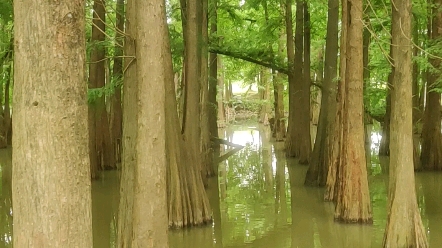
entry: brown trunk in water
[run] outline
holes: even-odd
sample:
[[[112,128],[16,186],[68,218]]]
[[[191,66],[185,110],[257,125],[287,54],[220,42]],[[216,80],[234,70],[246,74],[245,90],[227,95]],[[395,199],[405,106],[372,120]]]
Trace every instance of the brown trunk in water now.
[[[326,184],[326,189],[323,200],[336,202],[337,191],[336,188],[337,173],[340,155],[340,148],[343,136],[343,116],[342,118],[345,90],[345,75],[346,71],[347,43],[348,30],[346,25],[343,25],[341,32],[339,54],[339,74],[338,89],[336,95],[337,102],[335,105],[335,112],[329,111],[330,113],[335,115],[331,117],[333,121],[329,128],[330,133],[326,151],[328,168]],[[343,10],[341,23],[347,23],[348,16],[345,11],[347,7],[347,3],[346,0],[341,0],[342,10]],[[332,0],[337,1],[339,0]]]
[[[413,111],[412,109],[413,132],[413,152],[414,168],[417,172],[417,170],[421,170],[420,155],[420,128],[422,121],[422,113],[419,107],[419,102],[420,96],[418,75],[419,73],[419,66],[417,61],[413,60],[412,82],[412,105]],[[414,44],[419,44],[419,30],[418,19],[412,17],[413,40]],[[413,45],[413,57],[417,57],[418,55],[419,48]]]
[[[272,71],[273,76],[274,98],[274,108],[275,114],[274,119],[269,123],[273,126],[272,135],[276,141],[283,141],[286,135],[286,129],[284,109],[284,86],[283,82],[284,78],[283,74],[279,73],[280,72]],[[285,35],[284,30],[280,29],[280,36],[278,40],[278,55],[281,59],[285,57],[285,52],[284,54],[285,48],[284,39]]]
[[[221,111],[217,106],[217,91],[224,88],[218,89],[218,81],[217,83],[218,75],[218,62],[217,64],[218,57],[216,53],[209,53],[209,75],[208,98],[208,108],[209,128],[210,136],[217,138],[218,136],[218,125],[217,121],[218,111]],[[210,33],[213,37],[217,35],[217,4],[218,0],[211,0],[209,3],[209,9],[211,9],[210,22]]]
[[[310,45],[311,41],[310,28],[310,15],[308,9],[308,4],[307,0],[305,0],[304,4],[304,49],[303,76],[303,80],[301,86],[300,97],[300,101],[298,105],[300,113],[299,115],[300,119],[299,124],[299,141],[298,139],[300,152],[299,159],[299,164],[307,164],[309,163],[312,150],[311,137],[310,128],[311,130],[310,117],[310,90],[311,86],[310,53]]]
[[[135,58],[135,40],[137,27],[135,10],[137,8],[135,0],[128,0],[126,4],[126,9],[125,16],[126,22],[125,29],[124,56],[123,65],[125,69],[123,80],[123,110],[122,151],[122,167],[120,189],[120,197],[118,215],[117,241],[116,243],[118,248],[130,248],[132,244],[133,222],[134,186],[134,180],[135,168],[137,161],[136,150],[138,110],[137,107],[138,95],[137,66]]]
[[[210,177],[216,174],[215,173],[213,162],[213,156],[210,137],[211,138],[209,122],[209,111],[210,105],[208,91],[209,86],[208,79],[208,34],[208,0],[202,0],[202,8],[201,13],[202,21],[202,25],[201,60],[201,97],[200,95],[201,103],[201,111],[200,115],[201,131],[201,145],[200,149],[202,157],[202,161],[203,165],[202,172],[203,177]]]
[[[121,46],[125,43],[123,42],[124,24],[124,0],[118,0],[116,4],[116,42],[115,49],[113,73],[115,91],[114,95],[111,98],[111,123],[112,145],[114,149],[115,157],[116,162],[121,162],[121,154],[122,118],[122,109],[121,92],[121,88],[123,77],[123,72],[122,61],[123,50]]]
[[[442,145],[441,122],[441,93],[433,90],[439,87],[440,74],[430,70],[427,77],[427,93],[426,104],[424,114],[424,119],[422,131],[422,149],[421,156],[422,168],[425,170],[442,170]],[[435,43],[432,45],[441,45],[437,40],[440,39],[441,35],[440,31],[442,27],[442,14],[439,10],[442,4],[442,0],[433,0],[434,6],[432,10],[434,14],[431,27],[431,34],[430,39]],[[440,70],[440,59],[436,58],[430,58],[429,61],[436,70]]]
[[[168,44],[168,34],[164,4],[158,2],[151,5],[145,4],[139,4],[129,1],[127,13],[128,26],[126,32],[126,53],[127,69],[125,73],[124,93],[124,105],[125,109],[123,117],[124,122],[123,131],[124,138],[123,163],[119,212],[118,247],[168,247],[168,240],[166,174],[167,163],[166,148],[166,126],[165,87],[166,83],[173,83],[173,75],[167,78],[165,68],[167,63],[166,59],[170,54],[170,48]],[[138,40],[143,40],[147,42],[146,46],[142,45],[135,47],[133,36]],[[130,59],[134,54],[137,58],[136,63]],[[158,118],[149,118],[153,116]]]
[[[185,85],[184,97],[185,97],[183,117],[182,132],[187,149],[188,148],[191,161],[189,166],[196,166],[201,173],[204,167],[202,157],[200,152],[201,142],[201,134],[200,130],[201,126],[199,121],[201,112],[200,101],[200,97],[201,87],[200,83],[201,69],[201,30],[202,30],[199,12],[200,7],[200,3],[189,0],[181,0],[182,16],[186,20],[183,24],[185,49],[184,60],[184,69],[185,73],[184,77]]]
[[[12,160],[13,241],[14,247],[80,247],[89,248],[93,246],[92,233],[90,165],[88,155],[87,110],[87,90],[85,70],[85,1],[77,0],[55,2],[46,1],[14,1],[14,36],[15,41],[14,54],[14,128],[13,146],[14,150]]]
[[[389,181],[389,207],[388,218],[383,241],[383,247],[428,247],[428,242],[425,233],[425,229],[422,223],[416,197],[413,160],[413,138],[412,115],[412,53],[411,42],[409,38],[411,35],[411,0],[392,0],[392,55],[395,69],[392,82],[393,88],[392,92],[391,147]]]
[[[287,52],[290,57],[288,57],[289,65],[289,111],[287,133],[287,137],[285,143],[286,155],[290,157],[300,157],[300,146],[301,142],[300,130],[302,123],[301,111],[302,109],[301,105],[302,99],[302,85],[304,81],[303,72],[303,40],[304,18],[304,5],[303,0],[296,0],[296,22],[294,48],[294,54],[292,49],[293,47],[292,19],[291,10],[290,10],[290,15],[286,14],[286,26],[287,32],[291,32],[291,35],[287,34]]]
[[[134,189],[132,247],[160,248],[168,246],[167,196],[166,181],[166,174],[167,160],[166,151],[165,84],[173,81],[173,74],[166,78],[166,62],[165,57],[170,56],[170,48],[168,42],[168,31],[165,6],[162,0],[148,2],[140,2],[136,5],[137,41],[144,41],[143,45],[136,46],[138,93],[138,105],[137,116],[137,137],[135,145],[137,159],[134,171]]]
[[[166,119],[168,124],[166,127],[167,169],[168,218],[169,222],[169,227],[175,227],[179,228],[187,226],[200,225],[208,222],[212,219],[209,201],[205,191],[203,182],[199,168],[193,163],[192,156],[189,152],[189,147],[184,141],[183,137],[180,132],[179,118],[177,112],[177,106],[173,80],[173,76],[172,59],[169,53],[165,58],[166,96],[165,95],[166,109]],[[165,35],[168,39],[168,31],[164,29]],[[170,47],[166,50],[170,51]],[[169,47],[169,41],[167,41]]]
[[[342,141],[340,145],[339,162],[337,169],[336,184],[336,200],[335,219],[342,222],[349,223],[372,223],[372,215],[367,176],[364,143],[363,102],[363,35],[362,10],[362,0],[343,0],[347,2],[343,7],[342,15],[347,15],[346,22],[343,22],[348,32],[346,43],[346,48],[347,52],[346,57],[345,76],[344,80],[345,92],[343,99],[342,124],[343,130]]]
[[[309,167],[306,175],[305,184],[312,186],[322,186],[326,185],[329,164],[328,157],[331,152],[330,149],[333,147],[329,145],[331,141],[332,129],[333,123],[335,119],[336,109],[336,82],[337,70],[338,38],[339,0],[328,0],[328,13],[327,30],[326,45],[324,79],[322,87],[322,94],[320,114],[316,137]]]

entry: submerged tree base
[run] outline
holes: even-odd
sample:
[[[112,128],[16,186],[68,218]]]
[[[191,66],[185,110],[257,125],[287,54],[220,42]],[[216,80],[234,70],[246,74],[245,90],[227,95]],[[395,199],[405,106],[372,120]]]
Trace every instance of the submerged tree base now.
[[[366,224],[370,225],[373,224],[373,218],[371,217],[366,218],[348,219],[341,217],[335,217],[334,219],[336,222],[348,224]]]

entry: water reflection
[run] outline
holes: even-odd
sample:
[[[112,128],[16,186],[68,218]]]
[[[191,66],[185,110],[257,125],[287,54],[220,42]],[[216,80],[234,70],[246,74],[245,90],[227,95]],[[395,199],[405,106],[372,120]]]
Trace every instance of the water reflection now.
[[[199,247],[203,248],[240,247],[310,248],[317,247],[381,247],[386,218],[388,175],[388,158],[376,156],[380,138],[379,133],[373,132],[370,136],[372,141],[367,143],[367,150],[370,192],[373,209],[374,225],[346,225],[333,222],[334,204],[323,202],[323,189],[303,186],[307,166],[298,164],[296,159],[285,159],[283,143],[272,142],[269,129],[253,126],[231,126],[223,131],[219,136],[236,144],[244,145],[244,148],[219,164],[218,176],[209,180],[208,195],[213,211],[214,222],[208,226],[169,231],[170,247],[175,248]],[[119,174],[114,171],[103,172],[101,179],[92,183],[94,247],[102,248],[115,247],[116,217],[119,195]],[[442,211],[439,207],[442,203],[442,174],[431,172],[416,173],[416,185],[419,207],[430,238],[430,247],[442,247],[442,242],[442,215]],[[11,198],[11,150],[0,150],[1,177],[0,192],[0,247],[11,247],[12,223]],[[228,152],[230,147],[221,147],[220,154]]]

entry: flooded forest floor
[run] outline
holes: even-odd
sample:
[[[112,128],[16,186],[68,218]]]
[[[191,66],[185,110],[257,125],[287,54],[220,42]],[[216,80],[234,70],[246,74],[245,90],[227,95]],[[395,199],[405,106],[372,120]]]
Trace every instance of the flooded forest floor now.
[[[373,211],[374,225],[353,225],[336,223],[333,219],[334,207],[332,203],[323,202],[323,188],[304,187],[303,183],[307,169],[307,165],[299,165],[296,159],[286,159],[282,142],[275,142],[271,139],[269,128],[252,123],[247,125],[232,125],[220,131],[220,138],[245,147],[219,164],[218,177],[210,179],[207,191],[213,211],[214,221],[208,226],[169,231],[170,248],[250,247],[259,248],[279,248],[300,247],[304,248],[381,247],[386,219],[388,177],[387,173],[388,157],[377,157],[380,138],[379,133],[374,131],[371,135],[372,139],[367,150],[369,158],[368,168],[370,192]],[[115,247],[117,210],[119,197],[119,171],[105,171],[99,180],[92,182],[94,247],[99,248]],[[417,172],[416,177],[416,185],[419,207],[430,243],[430,247],[442,247],[442,173],[434,172]],[[10,190],[11,186],[11,149],[0,150],[1,177],[0,190],[0,248],[11,247],[12,214]],[[229,151],[229,146],[221,147],[221,155]]]

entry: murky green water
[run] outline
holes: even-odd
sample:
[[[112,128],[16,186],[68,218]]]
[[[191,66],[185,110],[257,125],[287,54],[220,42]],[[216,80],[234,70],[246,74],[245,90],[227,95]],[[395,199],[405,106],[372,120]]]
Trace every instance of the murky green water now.
[[[234,143],[245,145],[244,149],[220,163],[218,179],[210,179],[208,192],[213,210],[214,222],[209,226],[170,231],[170,248],[183,248],[194,247],[198,248],[215,247],[299,248],[320,247],[329,248],[340,247],[381,247],[384,227],[386,223],[387,190],[388,178],[385,173],[388,159],[376,157],[379,135],[372,134],[371,161],[368,166],[370,175],[369,179],[374,219],[374,225],[346,225],[333,222],[333,204],[323,202],[323,189],[304,187],[303,183],[307,166],[297,164],[296,160],[284,158],[283,143],[271,143],[269,130],[261,130],[252,126],[233,126],[223,132],[224,138]],[[92,184],[94,247],[113,247],[115,236],[119,186],[118,181],[118,173],[114,171],[103,172],[102,178]],[[416,174],[416,185],[420,210],[430,239],[430,247],[442,247],[442,187],[442,173],[425,172]],[[12,224],[10,190],[10,173],[11,157],[10,150],[0,150],[1,177],[0,192],[0,247],[10,247]],[[221,153],[229,151],[225,148]],[[219,184],[218,191],[215,183]]]

